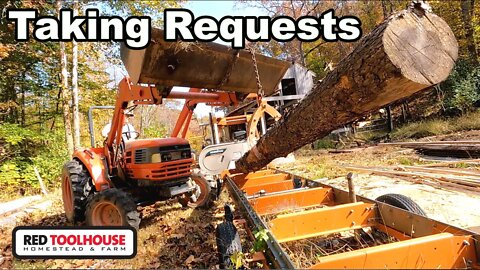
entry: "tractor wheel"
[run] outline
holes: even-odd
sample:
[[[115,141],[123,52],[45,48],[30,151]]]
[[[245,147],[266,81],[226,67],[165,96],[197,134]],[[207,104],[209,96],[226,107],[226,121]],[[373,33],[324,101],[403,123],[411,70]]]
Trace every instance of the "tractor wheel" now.
[[[182,197],[178,200],[180,204],[185,207],[187,206],[193,208],[209,208],[212,204],[212,190],[208,182],[202,174],[198,173],[192,173],[191,177],[197,189],[194,191],[192,196],[186,196]]]
[[[115,188],[104,190],[93,195],[88,201],[86,213],[86,221],[88,226],[129,226],[138,229],[140,222],[140,215],[137,211],[136,205],[132,198],[127,193]]]
[[[228,221],[224,221],[216,227],[216,238],[217,250],[219,258],[220,268],[223,269],[234,269],[235,267],[232,261],[231,256],[237,253],[242,252],[241,240],[238,232],[236,228],[232,222]]]
[[[89,174],[85,167],[77,160],[72,160],[64,164],[62,176],[62,197],[67,220],[73,223],[77,222],[81,222],[85,220],[85,209],[87,201],[87,198],[92,191]]]
[[[409,197],[399,194],[386,194],[381,196],[380,196],[376,199],[377,201],[385,203],[389,205],[394,206],[407,211],[426,217],[427,215],[423,209]]]

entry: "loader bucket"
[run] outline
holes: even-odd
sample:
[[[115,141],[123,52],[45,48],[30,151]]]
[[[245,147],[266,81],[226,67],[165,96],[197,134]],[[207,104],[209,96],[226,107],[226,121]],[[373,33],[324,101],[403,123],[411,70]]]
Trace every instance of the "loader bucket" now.
[[[168,42],[164,40],[164,31],[159,29],[152,29],[151,44],[143,50],[128,49],[122,42],[121,49],[121,58],[133,83],[155,84],[161,86],[180,86],[222,90],[249,93],[256,93],[258,89],[251,54],[244,50],[240,50],[239,57],[234,64],[236,50],[226,46],[210,42]],[[277,90],[279,83],[291,63],[257,54],[256,58],[261,82],[266,95],[271,94]],[[230,75],[224,84],[220,87],[223,78],[227,76],[228,71],[234,62],[233,68]]]

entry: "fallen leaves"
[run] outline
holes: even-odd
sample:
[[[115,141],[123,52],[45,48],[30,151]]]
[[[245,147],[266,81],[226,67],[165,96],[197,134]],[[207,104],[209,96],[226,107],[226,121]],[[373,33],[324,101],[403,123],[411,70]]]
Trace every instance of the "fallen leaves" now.
[[[184,264],[188,266],[189,265],[195,260],[195,257],[192,255],[191,255],[185,260]]]
[[[216,253],[215,234],[215,227],[223,218],[223,206],[229,199],[224,190],[223,199],[219,201],[209,210],[184,208],[174,200],[158,202],[153,205],[137,208],[143,217],[138,234],[138,249],[136,258],[127,260],[14,260],[11,254],[11,230],[1,229],[0,246],[0,268],[45,268],[56,269],[79,268],[116,268],[120,269],[131,268],[203,268],[218,269],[218,257]],[[42,226],[71,226],[66,220],[60,195],[58,195],[53,204],[47,211],[38,211],[21,219],[17,225]]]

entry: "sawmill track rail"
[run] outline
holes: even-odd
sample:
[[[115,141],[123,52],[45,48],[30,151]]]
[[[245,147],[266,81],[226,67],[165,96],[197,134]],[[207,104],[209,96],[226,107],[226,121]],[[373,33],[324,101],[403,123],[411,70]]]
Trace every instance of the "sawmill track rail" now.
[[[313,262],[307,265],[311,268],[326,268],[330,269],[349,268],[377,269],[382,268],[421,268],[425,269],[448,268],[480,269],[480,236],[474,232],[452,226],[406,210],[360,196],[353,201],[348,192],[323,184],[319,181],[311,180],[277,170],[263,170],[248,174],[231,172],[225,174],[223,178],[241,216],[251,231],[265,230],[267,234],[266,249],[262,256],[257,256],[259,261],[266,262],[263,266],[267,268],[305,268],[306,264],[299,265],[298,260],[292,260],[291,253],[286,252],[285,245],[301,241],[315,242],[330,237],[338,237],[349,232],[357,238],[370,237],[378,232],[388,237],[392,241],[382,242],[373,240],[373,244],[315,257]]]

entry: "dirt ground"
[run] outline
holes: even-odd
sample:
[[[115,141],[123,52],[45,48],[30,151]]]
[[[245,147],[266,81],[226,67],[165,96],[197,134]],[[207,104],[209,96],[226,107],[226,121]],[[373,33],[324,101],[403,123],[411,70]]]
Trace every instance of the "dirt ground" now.
[[[125,260],[17,260],[12,258],[11,249],[11,234],[12,226],[1,226],[0,231],[0,268],[50,268],[54,269],[77,268],[203,268],[218,269],[215,239],[215,226],[223,220],[223,206],[229,199],[225,190],[219,201],[209,210],[182,208],[176,201],[159,202],[152,206],[141,208],[142,220],[138,234],[138,254],[135,259]],[[393,178],[358,174],[355,183],[357,193],[372,199],[387,193],[399,193],[411,197],[426,211],[429,217],[461,227],[480,226],[480,214],[477,209],[480,204],[480,196],[442,189]],[[321,180],[327,184],[346,189],[345,175],[349,172],[341,167],[346,164],[367,166],[390,165],[413,165],[425,162],[411,150],[384,146],[380,147],[371,147],[350,153],[332,154],[324,150],[308,151],[302,150],[296,153],[296,162],[283,165],[281,169],[313,179],[328,177],[328,180]],[[47,210],[37,210],[18,219],[16,225],[54,225],[58,226],[69,225],[63,213],[60,193],[58,191],[49,197],[53,205]]]
[[[399,193],[410,197],[424,209],[429,217],[444,222],[460,227],[465,228],[480,226],[480,213],[478,209],[480,202],[480,194],[468,193],[435,187],[429,185],[416,183],[397,178],[364,174],[357,174],[354,183],[357,194],[373,199],[388,193]],[[328,180],[322,180],[323,183],[347,190],[347,181],[345,177],[349,171],[343,168],[344,165],[378,166],[385,165],[413,165],[424,164],[426,161],[411,150],[402,149],[397,147],[377,146],[350,153],[331,154],[326,151],[304,151],[296,154],[296,163],[283,165],[281,169],[312,179],[328,177]],[[471,167],[468,169],[480,172],[479,168]]]

